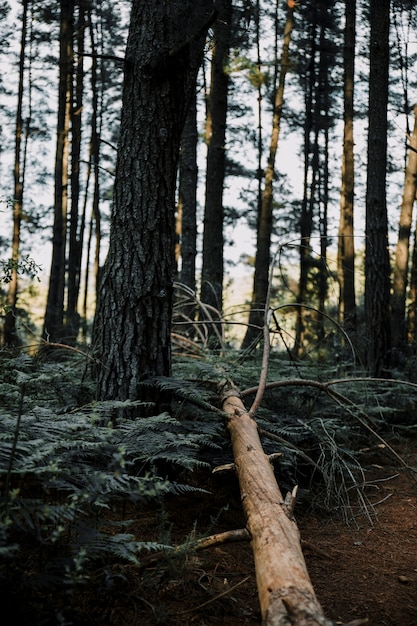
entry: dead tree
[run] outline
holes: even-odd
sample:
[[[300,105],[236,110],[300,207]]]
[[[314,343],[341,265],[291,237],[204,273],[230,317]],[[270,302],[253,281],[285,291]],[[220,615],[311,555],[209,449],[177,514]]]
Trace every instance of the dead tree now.
[[[223,411],[227,414],[227,428],[231,437],[235,467],[239,482],[242,504],[246,517],[254,555],[256,576],[263,626],[331,626],[332,622],[325,617],[316,596],[310,580],[301,547],[299,531],[292,513],[296,494],[291,494],[284,500],[277,484],[272,466],[268,457],[264,452],[260,441],[256,422],[246,410],[240,397],[238,389],[229,380],[222,385],[220,393]]]

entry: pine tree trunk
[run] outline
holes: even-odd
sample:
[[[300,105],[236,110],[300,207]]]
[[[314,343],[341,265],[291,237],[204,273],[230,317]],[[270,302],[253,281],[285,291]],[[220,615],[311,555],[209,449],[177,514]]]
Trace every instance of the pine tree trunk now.
[[[72,345],[77,339],[80,323],[80,317],[77,311],[81,269],[83,234],[82,224],[80,220],[80,165],[82,138],[82,118],[84,83],[84,46],[86,21],[85,8],[80,1],[78,8],[78,14],[76,28],[76,43],[77,47],[76,54],[74,100],[71,109],[71,200],[69,234],[67,292],[67,301],[65,327],[67,339]]]
[[[91,251],[94,231],[96,236],[96,243],[94,259],[94,301],[96,301],[99,266],[100,240],[100,180],[99,176],[100,154],[100,131],[99,108],[99,97],[97,81],[97,57],[98,53],[96,45],[91,10],[87,10],[87,22],[90,38],[90,45],[92,53],[91,77],[92,108],[89,159],[87,171],[87,180],[85,188],[85,197],[81,230],[82,239],[85,231],[87,203],[89,193],[89,180],[93,177],[93,192],[91,216],[89,222],[86,250],[83,299],[82,306],[82,337],[85,342],[87,337],[88,299],[90,287],[90,263],[92,255]]]
[[[228,60],[231,32],[232,6],[231,0],[221,0],[219,18],[214,27],[214,45],[211,69],[211,81],[208,105],[208,111],[206,133],[206,140],[208,145],[206,177],[206,189],[203,242],[201,285],[200,297],[202,302],[221,312],[223,299],[223,250],[224,246],[223,227],[224,218],[223,203],[223,195],[225,172],[225,143],[229,77],[226,65]]]
[[[27,32],[27,22],[28,0],[24,0],[22,8],[21,44],[20,48],[19,67],[18,98],[16,114],[15,143],[14,170],[13,226],[12,243],[12,252],[11,257],[13,264],[11,272],[11,279],[8,285],[7,300],[7,308],[4,325],[4,345],[9,347],[17,345],[18,341],[16,330],[16,309],[18,294],[18,277],[17,266],[20,256],[20,247],[21,227],[23,203],[23,174],[21,165],[22,153],[22,145],[23,123],[22,115],[23,105],[25,62],[25,55]]]
[[[43,338],[48,341],[55,342],[63,340],[64,308],[67,232],[68,188],[69,179],[68,174],[69,138],[70,113],[72,92],[72,69],[73,55],[72,44],[73,22],[73,2],[69,0],[61,0],[60,31],[60,40],[58,108],[57,137],[55,165],[54,222],[53,226],[52,257],[43,333]]]
[[[303,352],[306,332],[305,313],[305,306],[307,302],[307,291],[309,268],[311,257],[311,238],[313,223],[314,200],[316,192],[316,181],[318,161],[317,146],[318,136],[314,121],[314,96],[316,69],[316,50],[317,12],[314,8],[310,39],[311,43],[310,60],[306,77],[304,138],[304,169],[303,192],[300,221],[300,246],[299,253],[300,261],[295,330],[295,336],[293,352],[296,357],[301,356]]]
[[[366,347],[367,367],[369,374],[377,376],[389,373],[391,344],[390,325],[390,264],[388,246],[388,226],[386,196],[387,140],[387,115],[389,64],[389,40],[390,0],[370,0],[370,21],[371,25],[370,44],[369,109],[367,182],[366,201],[366,240],[365,263],[365,301],[366,335],[368,343]]]
[[[398,239],[396,248],[393,278],[393,291],[391,301],[391,314],[392,346],[403,351],[406,346],[406,297],[408,281],[409,251],[413,209],[417,191],[417,106],[414,106],[414,117],[415,115],[413,134],[410,140],[411,149],[409,151],[405,175],[404,188],[400,215]]]
[[[170,339],[172,310],[175,232],[175,190],[181,135],[190,100],[195,92],[196,75],[201,62],[206,33],[213,15],[210,0],[185,0],[180,3],[166,3],[159,0],[135,0],[132,5],[131,21],[126,55],[123,103],[108,256],[103,269],[95,320],[94,339],[100,365],[98,380],[99,398],[136,400],[142,396],[140,381],[155,375],[169,375],[171,371],[171,348]]]
[[[273,227],[273,182],[275,171],[275,163],[278,146],[284,100],[285,78],[290,66],[289,50],[294,21],[294,5],[288,3],[287,17],[285,26],[278,85],[275,96],[273,120],[269,154],[268,162],[265,174],[264,186],[257,227],[257,242],[251,307],[248,326],[242,345],[242,349],[247,349],[260,338],[263,325],[264,309],[267,297],[269,280],[271,236]]]
[[[196,95],[193,95],[183,131],[181,146],[179,186],[179,198],[178,203],[181,214],[180,247],[181,269],[179,273],[179,280],[193,291],[196,291],[196,265],[197,243],[197,182],[198,178],[197,155],[198,132],[197,127]]]
[[[354,74],[355,50],[356,0],[347,0],[345,6],[344,53],[344,125],[343,148],[342,175],[338,248],[338,275],[340,292],[339,301],[339,320],[348,332],[356,329],[355,269],[354,222],[354,142],[353,127],[354,105]]]

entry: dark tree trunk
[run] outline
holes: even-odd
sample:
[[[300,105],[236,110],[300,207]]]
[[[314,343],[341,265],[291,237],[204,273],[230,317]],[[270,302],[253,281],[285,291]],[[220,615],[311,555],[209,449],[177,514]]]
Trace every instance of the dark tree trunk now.
[[[177,168],[182,130],[190,100],[194,93],[197,72],[201,62],[207,28],[214,17],[212,2],[205,0],[184,0],[180,3],[168,3],[157,0],[135,0],[132,5],[130,29],[126,53],[124,93],[108,256],[103,270],[95,321],[94,341],[100,366],[98,380],[98,397],[103,398],[136,400],[142,395],[138,383],[151,376],[171,374],[171,347],[170,340],[173,288],[175,232],[175,196]]]
[[[306,80],[305,107],[306,114],[304,128],[304,188],[301,208],[300,225],[300,270],[297,300],[295,338],[293,352],[298,357],[302,355],[305,338],[306,330],[305,321],[305,306],[307,302],[307,292],[309,268],[311,257],[311,237],[313,226],[314,199],[316,194],[316,182],[318,167],[318,132],[315,128],[314,113],[314,93],[316,77],[316,48],[317,14],[314,10],[310,37],[311,45],[309,65],[307,69]]]
[[[82,140],[82,118],[84,83],[84,47],[86,20],[86,12],[82,2],[78,3],[78,15],[76,27],[76,43],[77,47],[75,73],[74,101],[71,108],[71,201],[69,233],[67,296],[66,325],[66,334],[68,342],[75,343],[79,332],[80,318],[77,309],[80,281],[83,235],[82,214],[80,219],[80,160]]]
[[[225,172],[225,144],[229,75],[225,66],[228,59],[230,43],[232,10],[231,0],[222,0],[219,18],[213,30],[214,34],[214,47],[211,68],[211,82],[208,106],[208,113],[206,137],[208,145],[206,177],[206,195],[204,223],[201,288],[201,301],[219,311],[222,311],[223,271],[223,249],[224,245],[223,232],[224,213],[223,208],[223,195]]]
[[[98,282],[101,235],[100,194],[100,179],[99,175],[100,155],[100,130],[99,99],[97,80],[97,51],[94,33],[94,27],[92,22],[91,11],[87,12],[87,20],[90,37],[90,42],[92,53],[91,78],[92,108],[89,166],[88,164],[86,192],[83,214],[83,224],[80,232],[84,234],[85,226],[86,205],[88,196],[88,182],[93,176],[93,191],[92,208],[87,240],[86,251],[84,287],[82,310],[83,311],[82,330],[83,341],[85,341],[87,337],[88,299],[90,284],[90,262],[92,255],[91,251],[94,232],[96,242],[94,258],[94,301],[96,301]]]
[[[69,143],[68,139],[70,116],[73,50],[72,45],[73,19],[73,2],[69,0],[61,0],[60,33],[60,61],[59,84],[57,136],[55,167],[54,219],[53,230],[53,243],[51,267],[43,334],[43,338],[50,342],[63,341],[65,275],[67,232],[68,182],[68,155]]]
[[[379,376],[389,370],[391,341],[390,326],[390,266],[388,246],[388,227],[386,197],[387,135],[387,110],[388,96],[390,0],[370,0],[370,53],[368,155],[366,203],[366,242],[365,265],[365,305],[367,348],[366,352],[368,372],[374,376]]]
[[[180,223],[180,248],[179,255],[181,259],[181,268],[179,274],[179,280],[193,291],[196,291],[196,265],[197,243],[197,181],[198,177],[197,158],[197,146],[198,140],[196,99],[194,95],[191,102],[183,131],[181,147],[178,210],[181,216]]]
[[[354,108],[354,74],[355,50],[356,0],[346,0],[345,9],[344,52],[344,127],[342,173],[339,234],[338,245],[338,274],[340,291],[339,304],[339,318],[345,329],[351,331],[356,329],[355,267],[354,224],[354,139],[353,130]]]

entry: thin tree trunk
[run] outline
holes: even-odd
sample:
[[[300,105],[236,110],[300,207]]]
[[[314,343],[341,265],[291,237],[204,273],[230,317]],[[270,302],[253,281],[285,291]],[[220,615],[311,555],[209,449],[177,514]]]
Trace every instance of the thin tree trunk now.
[[[12,262],[11,279],[8,285],[7,302],[7,308],[4,326],[4,344],[9,347],[17,345],[18,341],[16,330],[16,309],[18,294],[18,273],[17,268],[20,256],[20,249],[21,227],[23,204],[23,173],[21,168],[22,152],[23,117],[22,118],[23,105],[24,83],[26,52],[27,26],[28,0],[23,0],[22,5],[22,15],[21,38],[19,65],[18,97],[16,115],[15,142],[14,171],[13,225],[12,244],[12,252],[11,256]]]
[[[413,208],[417,191],[417,106],[414,106],[414,125],[413,134],[409,141],[410,147],[406,169],[403,195],[399,223],[399,230],[395,256],[395,262],[393,276],[393,291],[391,301],[391,321],[392,343],[393,348],[404,350],[406,346],[406,300],[408,280],[410,239],[412,222]]]
[[[196,291],[196,265],[197,243],[197,181],[198,177],[197,156],[198,131],[197,124],[196,95],[193,96],[187,116],[182,137],[180,161],[178,210],[181,214],[180,241],[180,247],[181,269],[179,273],[179,280],[193,291]]]
[[[297,303],[295,329],[295,337],[293,350],[294,356],[298,357],[302,355],[305,338],[305,313],[304,306],[306,302],[309,266],[311,261],[311,248],[310,244],[313,225],[313,213],[316,182],[316,176],[318,159],[317,150],[317,129],[314,131],[313,140],[311,136],[314,130],[314,93],[316,77],[316,46],[317,12],[314,7],[313,19],[310,36],[311,46],[309,63],[306,74],[305,111],[304,136],[304,166],[303,195],[300,219],[300,248],[299,252],[300,260],[300,271],[298,285]],[[311,157],[311,150],[314,151]]]
[[[79,331],[80,317],[77,311],[77,307],[79,292],[82,254],[83,226],[80,222],[80,211],[79,207],[80,193],[80,160],[82,140],[82,122],[84,79],[84,47],[86,19],[86,14],[84,5],[81,1],[78,5],[78,15],[76,29],[77,56],[76,54],[74,101],[71,107],[71,201],[69,232],[68,265],[67,294],[66,327],[66,334],[69,342],[75,343]]]
[[[214,36],[214,45],[211,69],[211,79],[206,136],[208,147],[206,177],[206,198],[205,205],[202,262],[201,287],[200,299],[206,304],[221,312],[223,299],[223,249],[224,245],[223,228],[224,217],[223,202],[223,196],[225,173],[225,146],[229,75],[226,65],[228,60],[231,34],[232,4],[231,0],[221,0],[219,18],[213,28]]]
[[[90,273],[91,251],[94,230],[95,230],[96,240],[94,259],[94,301],[96,301],[98,282],[101,229],[99,204],[100,202],[100,182],[99,173],[100,149],[99,98],[97,80],[97,52],[91,13],[90,9],[87,14],[87,23],[90,35],[90,43],[92,54],[91,77],[92,108],[91,125],[90,151],[87,175],[86,194],[85,200],[87,201],[88,182],[93,174],[93,191],[92,208],[86,247],[86,252],[84,286],[84,290],[82,308],[83,313],[82,332],[84,342],[87,337],[88,303],[88,296],[90,285]],[[81,231],[81,247],[83,247],[83,236],[85,227],[86,201],[83,213],[83,223]]]
[[[391,337],[390,330],[390,264],[388,246],[388,224],[386,198],[387,136],[388,127],[387,120],[389,65],[389,42],[390,0],[370,0],[370,20],[371,24],[370,45],[369,106],[367,185],[366,196],[366,239],[365,262],[365,308],[367,344],[366,348],[367,368],[369,373],[374,376],[380,376],[389,372],[390,366]]]
[[[268,291],[270,257],[271,237],[273,225],[273,183],[275,171],[275,163],[278,145],[284,99],[285,79],[290,65],[289,50],[294,21],[294,3],[289,2],[285,27],[282,53],[281,58],[278,85],[275,95],[272,129],[268,162],[265,174],[264,187],[260,212],[258,216],[257,237],[254,278],[250,316],[246,334],[242,343],[242,349],[247,349],[260,339],[263,323],[263,313]]]
[[[69,132],[72,88],[72,72],[73,52],[72,48],[73,14],[73,2],[69,0],[61,0],[60,31],[60,58],[57,137],[55,167],[54,222],[53,226],[52,257],[48,292],[43,333],[43,338],[49,342],[63,341],[64,303],[66,268],[67,221],[68,199],[68,181]]]
[[[339,319],[346,331],[355,331],[357,322],[355,288],[355,267],[354,224],[354,136],[353,132],[354,112],[354,76],[356,25],[356,0],[346,0],[345,9],[344,50],[344,126],[342,172],[339,233],[338,244],[338,276],[340,292],[339,299]]]
[[[407,341],[410,348],[411,348],[414,355],[417,353],[417,223],[414,232],[413,250],[412,253],[410,277],[409,292],[409,299],[410,301],[407,312]]]
[[[317,338],[319,342],[325,339],[324,316],[328,292],[328,267],[327,263],[328,233],[329,178],[329,131],[331,123],[330,113],[331,109],[329,71],[333,58],[326,40],[327,6],[321,6],[322,18],[320,22],[320,44],[319,75],[317,99],[319,104],[318,108],[319,112],[318,121],[323,138],[322,161],[322,167],[319,173],[318,202],[320,209],[319,221],[320,243],[320,258],[318,266],[318,293]]]

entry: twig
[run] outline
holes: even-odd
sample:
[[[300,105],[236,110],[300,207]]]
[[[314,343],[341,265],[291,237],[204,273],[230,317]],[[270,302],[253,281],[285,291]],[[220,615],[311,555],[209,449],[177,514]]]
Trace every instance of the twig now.
[[[150,555],[141,561],[139,569],[141,571],[155,564],[163,558],[173,558],[187,550],[198,551],[221,544],[248,541],[252,538],[249,532],[246,528],[220,532],[219,533],[177,546],[167,551],[158,552]]]
[[[191,608],[175,613],[176,616],[181,615],[195,611],[200,609],[208,605],[229,594],[246,582],[250,579],[250,576],[246,576],[243,580],[221,593],[207,601],[201,604]]]
[[[272,261],[269,272],[268,287],[265,305],[265,310],[263,330],[263,338],[264,342],[262,363],[259,383],[255,398],[248,412],[251,417],[253,418],[260,405],[265,391],[268,371],[270,351],[270,345],[269,326],[273,311],[270,307],[272,279],[275,263],[279,250],[277,250]]]
[[[79,349],[73,346],[66,344],[51,342],[42,338],[40,338],[41,344],[45,346],[56,348],[66,349],[67,350],[72,351],[85,357],[89,359],[94,362],[96,362],[96,359],[90,355]]]

